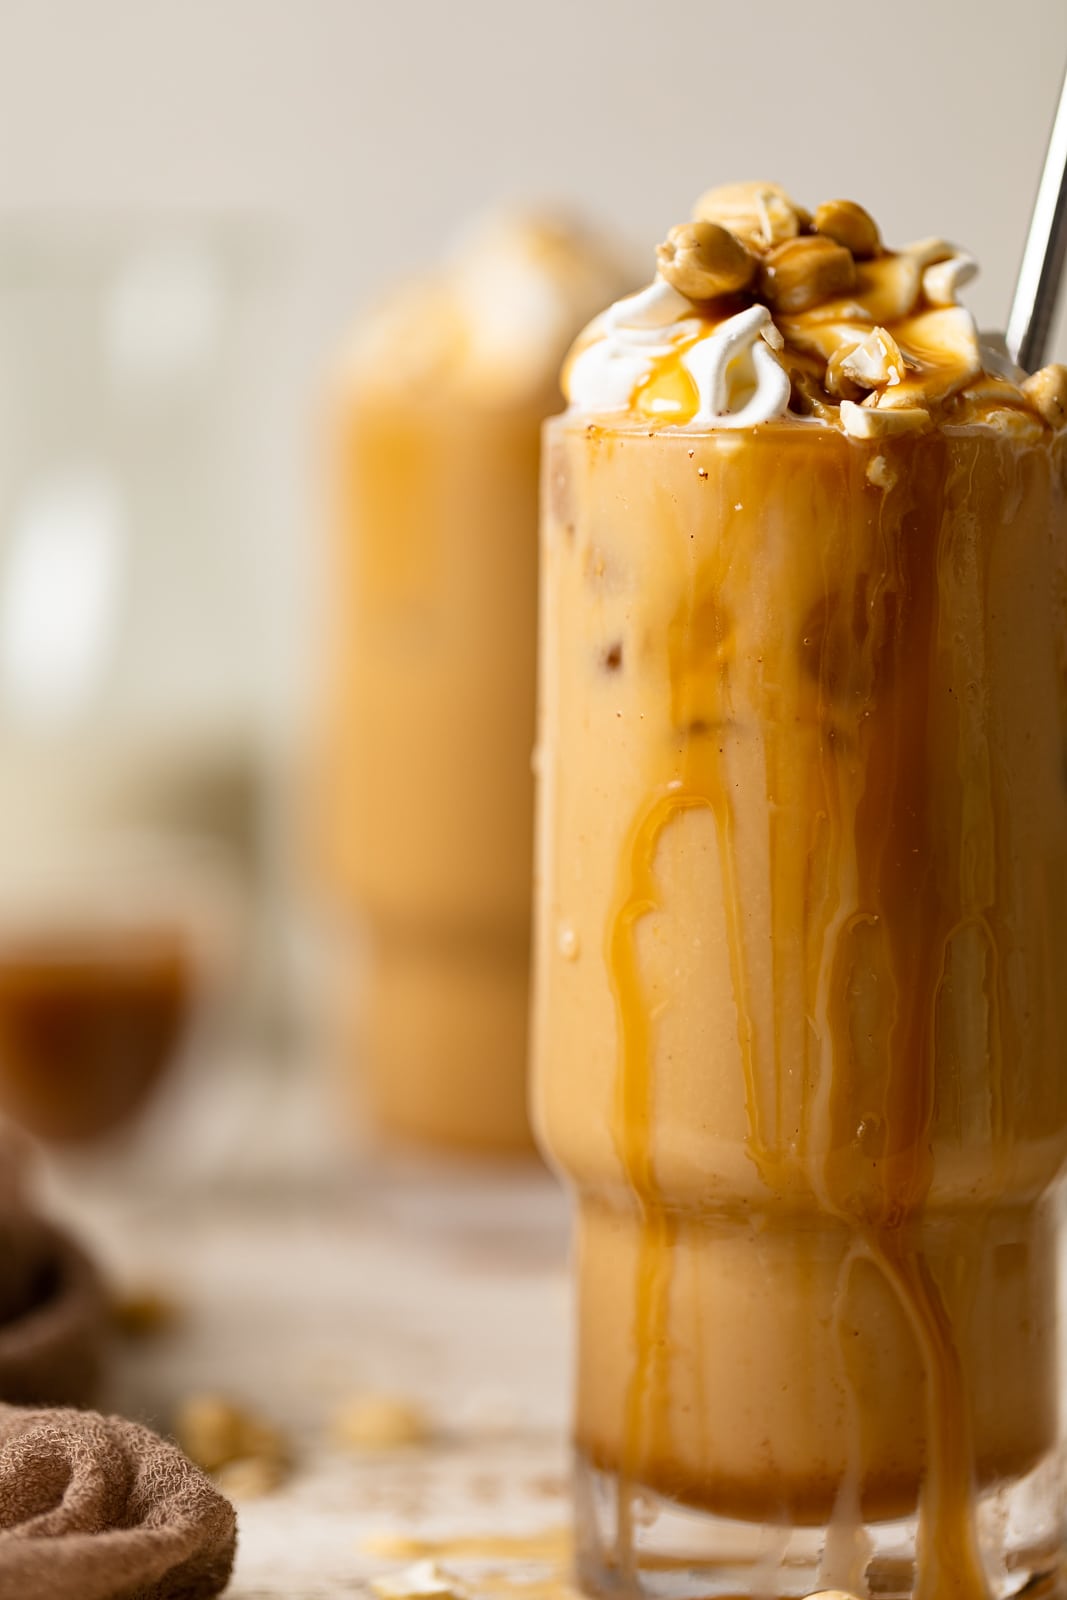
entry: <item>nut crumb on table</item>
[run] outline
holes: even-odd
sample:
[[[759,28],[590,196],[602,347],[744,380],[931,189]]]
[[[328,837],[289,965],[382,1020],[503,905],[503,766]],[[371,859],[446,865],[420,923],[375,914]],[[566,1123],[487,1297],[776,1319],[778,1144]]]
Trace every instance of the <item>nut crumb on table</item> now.
[[[406,1569],[371,1580],[370,1587],[380,1600],[466,1600],[469,1592],[466,1587],[456,1576],[440,1566],[431,1558],[416,1562]]]
[[[239,1501],[263,1497],[270,1494],[284,1483],[289,1474],[289,1468],[287,1463],[275,1457],[265,1456],[249,1456],[237,1458],[223,1465],[213,1475],[217,1486],[228,1498]]]
[[[227,1493],[237,1498],[251,1498],[269,1493],[284,1482],[291,1470],[291,1454],[288,1443],[281,1431],[263,1419],[220,1396],[207,1394],[190,1395],[179,1407],[174,1419],[174,1436],[187,1455],[201,1468],[214,1476]]]
[[[110,1314],[112,1325],[122,1336],[132,1339],[152,1338],[170,1332],[182,1321],[183,1311],[179,1303],[166,1292],[148,1285],[116,1291],[111,1297]]]
[[[368,1393],[351,1397],[334,1414],[331,1431],[336,1442],[349,1449],[372,1451],[402,1449],[424,1443],[430,1439],[433,1431],[425,1411],[417,1403],[400,1396],[378,1393]]]

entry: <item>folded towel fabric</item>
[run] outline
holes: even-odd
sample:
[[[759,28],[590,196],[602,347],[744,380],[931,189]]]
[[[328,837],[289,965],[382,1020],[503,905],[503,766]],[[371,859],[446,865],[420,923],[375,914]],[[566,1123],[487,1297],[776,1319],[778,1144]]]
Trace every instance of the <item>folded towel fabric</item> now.
[[[0,1600],[199,1600],[219,1594],[228,1582],[235,1552],[236,1522],[233,1507],[175,1446],[127,1420],[69,1409],[29,1410],[0,1404]]]

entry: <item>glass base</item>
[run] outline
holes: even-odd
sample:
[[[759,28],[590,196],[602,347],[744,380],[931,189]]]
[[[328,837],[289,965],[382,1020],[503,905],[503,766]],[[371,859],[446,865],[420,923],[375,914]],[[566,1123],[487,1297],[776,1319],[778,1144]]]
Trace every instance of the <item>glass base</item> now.
[[[630,1539],[619,1539],[619,1477],[595,1467],[579,1452],[575,1463],[576,1575],[585,1593],[622,1600],[799,1600],[833,1588],[866,1600],[914,1600],[917,1517],[836,1529],[825,1526],[799,1527],[739,1521],[687,1506],[640,1487],[629,1494]],[[1062,1462],[1053,1454],[1026,1476],[980,1495],[977,1511],[980,1550],[991,1596],[996,1600],[1025,1595],[1028,1600],[1067,1600],[1067,1569]]]

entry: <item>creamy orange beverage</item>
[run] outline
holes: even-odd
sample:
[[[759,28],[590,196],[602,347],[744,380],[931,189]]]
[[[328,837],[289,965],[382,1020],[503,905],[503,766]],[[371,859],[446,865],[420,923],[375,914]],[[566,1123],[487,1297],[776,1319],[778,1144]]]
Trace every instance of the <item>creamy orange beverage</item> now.
[[[500,1150],[528,1145],[525,1089],[533,791],[537,490],[542,419],[559,408],[558,369],[567,345],[595,309],[624,286],[603,244],[574,227],[548,219],[504,215],[474,230],[425,280],[407,285],[364,321],[344,359],[333,401],[332,451],[337,487],[331,586],[333,625],[317,812],[318,863],[335,905],[343,943],[339,984],[350,1056],[385,1131],[433,1143]]]
[[[772,184],[712,190],[660,248],[654,283],[595,319],[564,368],[569,411],[548,425],[544,485],[534,1109],[542,1143],[577,1191],[579,1576],[590,1590],[661,1596],[846,1594],[984,1600],[1058,1573],[1062,1559],[1058,1182],[1067,1158],[1067,369],[1020,374],[956,299],[974,263],[940,238],[890,251],[863,208],[841,200],[808,213]]]

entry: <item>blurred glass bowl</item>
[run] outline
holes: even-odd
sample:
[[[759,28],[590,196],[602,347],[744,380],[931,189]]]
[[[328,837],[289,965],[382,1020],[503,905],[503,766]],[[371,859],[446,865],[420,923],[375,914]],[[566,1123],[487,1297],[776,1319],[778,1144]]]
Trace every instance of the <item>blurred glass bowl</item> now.
[[[66,1151],[106,1147],[110,1156],[152,1139],[150,1124],[165,1124],[171,1155],[180,1155],[173,1134],[189,1117],[188,1098],[194,1065],[233,1000],[245,942],[240,890],[220,851],[214,846],[171,837],[125,834],[64,848],[5,870],[0,910],[0,1113],[35,1139]]]

